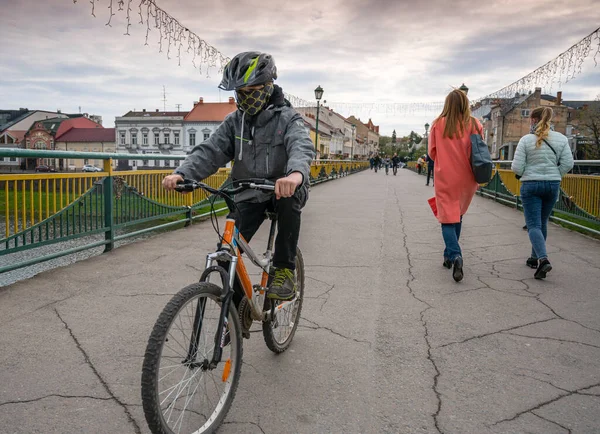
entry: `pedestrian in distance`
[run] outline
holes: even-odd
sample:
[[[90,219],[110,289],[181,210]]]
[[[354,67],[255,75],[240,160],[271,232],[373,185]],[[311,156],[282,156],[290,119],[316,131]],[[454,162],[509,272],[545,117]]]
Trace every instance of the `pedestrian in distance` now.
[[[437,218],[441,224],[442,234],[445,245],[443,266],[449,269],[453,268],[453,279],[458,282],[464,277],[462,252],[459,243],[462,227],[463,216],[467,211],[478,186],[473,174],[470,161],[472,148],[470,134],[481,133],[482,127],[478,120],[471,116],[469,101],[465,93],[456,89],[447,95],[442,113],[438,117],[433,123],[429,138],[428,150],[429,155],[435,162],[434,170],[435,184],[435,202],[437,209]]]
[[[512,170],[521,181],[521,197],[523,205],[527,230],[532,247],[531,256],[526,262],[527,266],[537,269],[534,274],[535,279],[544,279],[552,267],[548,258],[546,246],[548,221],[559,195],[561,178],[573,168],[574,163],[567,137],[562,134],[551,130],[551,123],[553,112],[551,108],[547,106],[537,108],[530,113],[531,125],[530,134],[523,136],[518,143],[512,164]]]
[[[400,158],[397,153],[394,153],[394,154],[391,160],[393,172],[394,176],[396,176],[398,167],[399,167],[400,162]]]
[[[433,185],[435,184],[435,180],[433,179],[434,169],[434,161],[430,156],[429,154],[426,155],[427,169],[428,169],[427,174],[427,180],[426,185],[429,186],[430,181],[430,177],[433,181]]]

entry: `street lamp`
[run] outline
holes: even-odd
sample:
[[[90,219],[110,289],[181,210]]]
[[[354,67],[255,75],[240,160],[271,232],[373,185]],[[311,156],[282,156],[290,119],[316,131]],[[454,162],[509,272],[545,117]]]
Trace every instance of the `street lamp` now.
[[[351,152],[350,159],[352,162],[353,158],[353,152],[355,137],[355,133],[356,125],[354,124],[352,124],[352,137]]]
[[[426,138],[428,134],[428,130],[430,126],[427,122],[424,126],[425,128],[425,136]]]
[[[464,92],[466,94],[468,94],[469,89],[468,88],[464,83],[463,83],[459,89],[460,90]]]
[[[323,87],[322,89],[320,85],[315,89],[315,97],[317,101],[317,105],[316,126],[316,130],[315,145],[316,151],[320,153],[318,146],[318,142],[319,134],[318,130],[319,124],[320,101],[322,97],[324,92]]]

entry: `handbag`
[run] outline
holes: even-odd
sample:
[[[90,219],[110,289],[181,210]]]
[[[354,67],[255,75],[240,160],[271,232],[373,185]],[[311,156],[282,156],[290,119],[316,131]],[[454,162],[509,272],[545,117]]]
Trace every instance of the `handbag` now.
[[[557,158],[557,166],[560,166],[560,158],[554,149],[546,140],[547,139],[542,139],[546,145],[550,148]],[[522,176],[520,175],[516,175],[515,173],[515,177],[517,180],[521,179]]]
[[[471,156],[471,166],[475,180],[479,184],[486,184],[492,179],[493,165],[489,149],[487,145],[480,134],[471,134],[470,136],[472,149]]]

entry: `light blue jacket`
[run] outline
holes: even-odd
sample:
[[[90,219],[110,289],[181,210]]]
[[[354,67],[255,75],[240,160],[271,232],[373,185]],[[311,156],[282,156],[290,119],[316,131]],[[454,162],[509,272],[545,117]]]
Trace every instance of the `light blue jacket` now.
[[[516,149],[512,164],[512,171],[517,175],[522,176],[521,181],[560,181],[562,177],[573,168],[574,162],[568,142],[567,138],[562,134],[554,131],[549,131],[549,135],[546,139],[556,153],[556,155],[546,143],[542,141],[541,147],[537,148],[536,143],[537,137],[533,134],[528,134],[522,137],[519,142]],[[556,166],[559,161],[561,166]]]

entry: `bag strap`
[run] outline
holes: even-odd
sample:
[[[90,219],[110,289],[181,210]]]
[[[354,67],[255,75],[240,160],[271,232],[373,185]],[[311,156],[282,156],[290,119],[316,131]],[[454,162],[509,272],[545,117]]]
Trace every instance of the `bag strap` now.
[[[550,148],[557,158],[557,165],[560,165],[560,157],[559,159],[558,155],[552,146],[545,140],[547,139],[542,139],[546,144]]]

